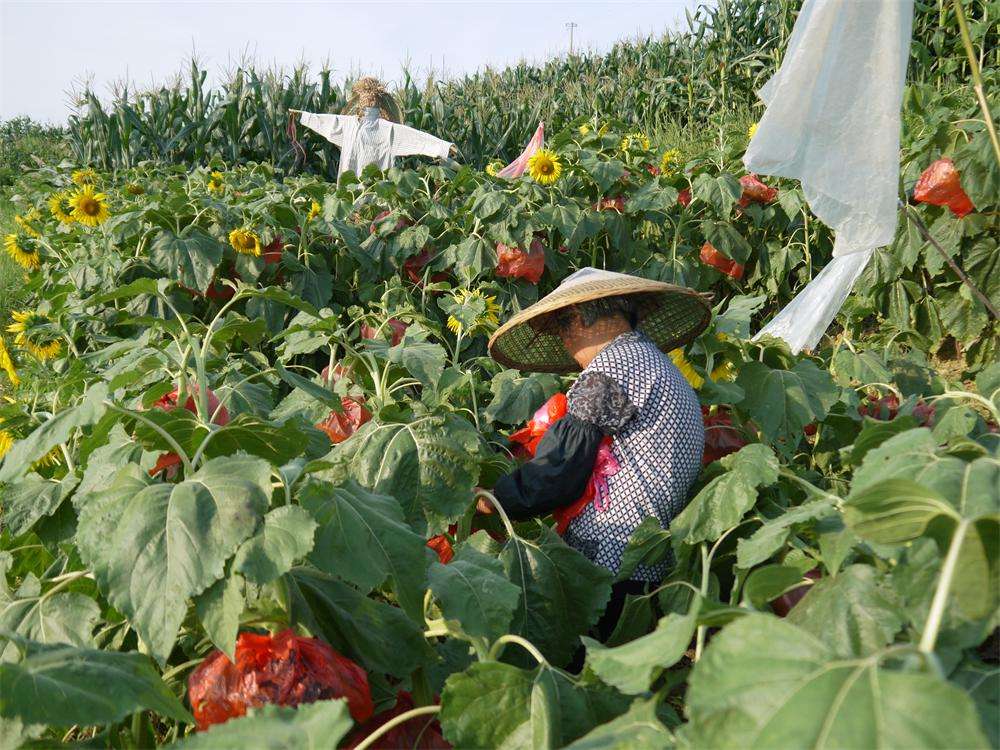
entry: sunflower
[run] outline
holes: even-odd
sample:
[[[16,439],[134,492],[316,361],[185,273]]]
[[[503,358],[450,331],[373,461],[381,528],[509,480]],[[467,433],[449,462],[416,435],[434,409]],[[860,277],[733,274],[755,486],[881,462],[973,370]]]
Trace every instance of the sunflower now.
[[[8,431],[6,429],[0,428],[0,458],[6,455],[14,444],[15,440],[14,436]]]
[[[86,185],[70,197],[70,203],[73,207],[72,217],[76,221],[87,226],[95,227],[107,220],[110,215],[106,203],[106,194],[95,192],[93,185]]]
[[[72,181],[79,186],[92,185],[96,183],[97,179],[97,174],[93,169],[85,168],[73,172],[71,176]]]
[[[736,369],[732,362],[726,361],[714,368],[710,375],[711,380],[715,382],[722,382],[735,380],[736,374]]]
[[[633,132],[623,137],[620,144],[620,150],[624,152],[629,150],[630,148],[646,150],[650,149],[650,139],[644,133],[638,132]]]
[[[669,355],[674,364],[692,387],[697,390],[703,385],[704,381],[703,377],[694,369],[694,367],[686,357],[682,349],[677,349],[670,351]]]
[[[578,131],[581,136],[586,136],[591,132],[591,128],[589,124],[584,123],[578,127]]]
[[[494,160],[489,163],[485,168],[485,172],[492,177],[496,177],[499,171],[500,171],[504,168],[504,164],[498,160]]]
[[[5,249],[9,256],[19,265],[27,271],[34,271],[40,268],[40,259],[35,240],[12,233],[5,236],[4,243]]]
[[[125,186],[125,190],[129,195],[136,196],[143,195],[145,192],[145,188],[141,184],[135,183],[127,183]]]
[[[243,228],[233,229],[229,234],[229,242],[236,252],[244,255],[261,256],[261,244],[259,236],[251,230]]]
[[[21,382],[17,372],[11,355],[2,336],[0,336],[0,367],[7,375],[12,385],[16,386]],[[0,451],[1,456],[3,451]]]
[[[67,192],[63,191],[54,194],[49,198],[48,205],[50,212],[56,219],[65,224],[71,224],[74,220],[72,215],[73,207],[70,201],[71,195]]]
[[[42,232],[32,225],[41,220],[41,213],[36,209],[31,209],[28,213],[23,216],[19,215],[15,215],[14,220],[17,225],[29,236],[36,239],[42,237]]]
[[[528,161],[528,170],[531,178],[540,184],[545,185],[551,185],[559,179],[563,167],[557,155],[553,152],[545,149],[541,149],[534,154]]]
[[[317,201],[313,200],[311,203],[310,209],[307,217],[307,221],[311,221],[319,216],[321,211],[321,205]]]
[[[447,328],[457,335],[473,332],[479,329],[490,330],[498,326],[500,308],[496,301],[496,296],[487,296],[480,290],[459,289],[452,294],[450,309],[451,313],[447,319]]]
[[[747,133],[748,139],[752,139],[756,132],[758,127],[758,123],[754,123],[749,126]]]
[[[662,156],[660,164],[661,174],[668,176],[676,173],[677,168],[680,164],[681,158],[681,152],[677,149],[668,149]]]
[[[9,325],[7,331],[16,334],[14,340],[15,344],[29,351],[41,361],[45,361],[59,355],[62,349],[62,342],[48,327],[52,322],[48,315],[35,311],[14,311],[10,314],[16,322]]]
[[[209,192],[214,193],[222,193],[225,189],[225,182],[223,174],[217,171],[213,171],[210,175],[207,185]]]

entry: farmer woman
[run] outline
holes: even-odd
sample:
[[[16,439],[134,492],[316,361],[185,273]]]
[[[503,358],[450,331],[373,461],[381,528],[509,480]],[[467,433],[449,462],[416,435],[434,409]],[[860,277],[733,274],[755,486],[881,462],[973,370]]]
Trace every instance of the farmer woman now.
[[[596,564],[617,573],[630,535],[645,518],[652,516],[665,528],[684,507],[700,466],[704,443],[703,423],[697,396],[665,352],[688,343],[705,328],[711,315],[707,300],[692,290],[628,275],[586,267],[568,277],[555,291],[515,316],[495,333],[489,344],[491,355],[504,365],[521,370],[560,373],[583,370],[568,392],[568,414],[550,427],[537,447],[535,457],[496,482],[494,493],[507,514],[514,519],[544,516],[573,503],[585,492],[601,441],[609,435],[618,470],[607,479],[607,493],[599,507],[591,502],[567,525],[564,540]],[[615,584],[607,610],[596,628],[602,642],[611,634],[628,594],[638,594],[664,577],[666,564],[638,567],[629,580]],[[490,507],[480,499],[479,510],[489,512]]]

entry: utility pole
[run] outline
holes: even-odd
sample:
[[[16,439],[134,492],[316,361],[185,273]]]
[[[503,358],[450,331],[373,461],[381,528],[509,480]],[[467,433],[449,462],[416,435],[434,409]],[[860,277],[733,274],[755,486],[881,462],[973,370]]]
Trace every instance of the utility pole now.
[[[573,41],[573,37],[574,29],[579,25],[574,22],[569,22],[564,25],[569,31],[570,36],[569,47],[569,55],[572,56],[574,46]]]

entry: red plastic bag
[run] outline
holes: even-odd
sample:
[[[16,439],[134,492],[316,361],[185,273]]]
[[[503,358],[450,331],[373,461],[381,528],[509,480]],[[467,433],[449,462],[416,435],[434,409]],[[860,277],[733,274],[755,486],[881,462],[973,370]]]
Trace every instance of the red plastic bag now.
[[[813,584],[808,584],[804,583],[788,591],[770,602],[770,607],[777,616],[785,618],[789,613],[808,592],[811,588]],[[805,573],[804,577],[813,581],[819,581],[822,576],[819,568],[815,568]]]
[[[435,717],[423,715],[415,717],[391,729],[371,746],[372,750],[450,750],[451,746],[443,737],[439,721]],[[356,730],[348,739],[345,750],[350,750],[355,747],[376,730],[394,718],[411,710],[415,707],[411,694],[406,691],[398,691],[396,705],[391,709],[381,712]]]
[[[610,210],[623,214],[626,202],[624,197],[618,196],[620,197],[608,198],[603,198],[594,203],[592,207],[595,211],[605,211]]]
[[[678,192],[677,203],[686,208],[691,202],[692,197],[690,188],[685,188]]]
[[[350,381],[353,373],[352,368],[348,365],[337,364],[331,368],[328,364],[321,372],[321,378],[325,386],[332,389],[340,380]]]
[[[521,278],[533,284],[537,284],[545,270],[545,256],[544,245],[536,238],[531,241],[528,253],[517,247],[508,246],[502,243],[497,243],[496,248],[498,256],[498,261],[495,272],[497,276],[508,278]]]
[[[326,699],[346,698],[351,716],[358,722],[368,721],[374,710],[366,672],[351,660],[343,656],[319,639],[296,636],[290,628],[274,636],[245,632],[239,634],[235,651],[235,664],[221,651],[215,650],[192,672],[188,680],[188,696],[199,730],[244,715],[248,708],[269,704],[292,706]]]
[[[714,461],[737,451],[747,444],[740,432],[733,426],[731,414],[727,407],[720,405],[714,413],[709,406],[702,406],[703,423],[705,428],[704,447],[702,466],[706,466]]]
[[[411,282],[419,286],[423,286],[423,270],[433,258],[430,248],[424,247],[419,254],[410,257],[405,260],[403,264],[403,270]],[[430,275],[430,281],[434,283],[448,280],[448,274],[443,272],[437,272]]]
[[[868,416],[881,421],[891,421],[897,416],[899,408],[899,400],[893,392],[881,397],[875,394],[868,394],[867,400],[858,405],[858,411],[861,416]],[[926,403],[921,398],[914,406],[912,414],[921,426],[929,427],[933,425],[935,414],[935,405]]]
[[[562,393],[557,393],[545,402],[535,413],[525,426],[510,435],[509,440],[515,444],[515,452],[528,457],[534,457],[538,444],[544,435],[549,426],[566,415],[568,407],[566,396]]]
[[[155,476],[163,472],[168,479],[173,479],[177,474],[177,469],[181,463],[180,456],[174,452],[160,454],[154,467],[148,471],[150,476]],[[223,405],[220,409],[220,401],[212,389],[207,389],[208,411],[213,423],[220,426],[228,425],[231,416]],[[179,391],[176,388],[153,403],[151,408],[168,411],[178,408]],[[190,389],[190,394],[184,404],[184,409],[192,413],[198,414],[195,399],[198,393],[197,385],[193,385]]]
[[[450,542],[447,536],[443,535],[437,535],[431,538],[426,542],[426,546],[434,550],[437,555],[438,559],[441,564],[447,564],[454,558],[454,551]]]
[[[737,280],[742,278],[744,271],[744,266],[741,264],[728,258],[711,245],[709,242],[705,242],[700,251],[700,258],[702,262]]]
[[[395,346],[400,343],[409,325],[395,318],[391,318],[388,322],[388,326],[391,332],[391,345]],[[360,331],[362,339],[376,339],[379,335],[378,328],[366,324],[362,324]],[[383,327],[383,334],[385,332]]]
[[[326,433],[333,444],[339,444],[355,433],[361,426],[369,421],[372,416],[362,403],[350,397],[343,397],[341,401],[343,413],[332,411],[327,418],[315,425],[319,429]]]
[[[914,197],[916,201],[938,206],[947,206],[955,216],[961,218],[975,210],[975,207],[961,186],[960,175],[951,160],[946,157],[935,161],[923,171],[914,189]]]
[[[745,207],[752,202],[763,204],[771,203],[776,197],[778,193],[777,189],[770,187],[758,179],[755,174],[749,174],[741,177],[739,181],[743,189],[741,197],[737,204],[741,207]]]

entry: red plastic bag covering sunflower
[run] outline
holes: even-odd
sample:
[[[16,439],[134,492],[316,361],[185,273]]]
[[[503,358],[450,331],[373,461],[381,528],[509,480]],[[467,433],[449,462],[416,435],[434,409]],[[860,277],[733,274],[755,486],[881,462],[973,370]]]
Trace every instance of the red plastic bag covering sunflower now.
[[[702,466],[706,466],[714,461],[737,451],[747,444],[740,432],[733,425],[730,410],[726,406],[710,407],[702,405],[701,409],[705,431]]]
[[[154,467],[148,471],[151,476],[155,476],[161,472],[167,471],[166,477],[171,478],[177,474],[177,468],[181,462],[180,457],[174,451],[160,454]],[[213,423],[220,426],[226,426],[230,420],[230,415],[224,406],[220,407],[220,401],[214,391],[207,389],[208,411]],[[168,411],[178,408],[179,391],[176,388],[153,403],[151,408]],[[191,394],[184,403],[184,409],[192,413],[198,413],[195,399],[199,390],[195,384],[191,389]]]
[[[502,243],[497,243],[496,248],[498,257],[498,261],[495,272],[497,276],[509,278],[521,278],[533,284],[537,284],[543,274],[545,266],[545,257],[544,246],[536,237],[530,243],[528,253],[517,247],[508,246]]]
[[[742,187],[742,194],[738,204],[741,207],[745,207],[752,202],[764,204],[772,202],[778,194],[778,190],[767,185],[757,178],[756,174],[749,174],[741,177],[739,181]]]
[[[938,206],[947,206],[955,216],[961,218],[975,210],[975,207],[961,186],[959,173],[950,159],[944,158],[935,161],[927,167],[921,175],[914,189],[914,197],[916,201]]]
[[[449,750],[452,746],[443,738],[439,721],[434,717],[425,715],[415,717],[391,729],[371,746],[372,750],[399,750],[403,747],[407,750]],[[396,705],[391,709],[381,712],[359,728],[348,738],[345,750],[350,750],[356,747],[369,735],[392,719],[414,708],[415,704],[410,693],[406,691],[398,691]]]
[[[447,535],[442,534],[431,537],[426,543],[426,546],[434,550],[441,564],[447,564],[454,558],[454,550]],[[454,534],[457,530],[457,526],[449,527],[449,533]]]
[[[737,280],[742,278],[744,271],[744,266],[736,261],[730,259],[717,250],[712,244],[706,241],[702,247],[700,253],[700,258],[702,262]]]
[[[391,333],[391,345],[395,346],[400,343],[409,325],[395,318],[391,318],[388,322],[388,327]],[[360,331],[362,339],[376,339],[379,335],[379,328],[366,324],[362,324]],[[381,333],[385,333],[384,327]]]
[[[690,204],[692,197],[690,188],[684,188],[678,192],[678,196],[677,201],[680,206],[686,207]]]
[[[248,708],[269,704],[292,706],[326,699],[346,698],[351,716],[358,722],[368,721],[374,710],[366,673],[360,666],[335,651],[326,643],[318,639],[296,636],[290,628],[272,636],[243,631],[237,639],[234,664],[221,650],[213,651],[191,674],[188,680],[188,696],[199,730],[244,715]]]
[[[607,510],[606,502],[608,491],[607,478],[615,474],[620,467],[611,450],[611,437],[605,437],[600,444],[590,479],[583,495],[576,502],[553,511],[553,516],[557,522],[556,530],[560,535],[564,533],[571,520],[580,514],[587,504],[593,502],[599,513]],[[538,409],[525,427],[511,434],[510,441],[516,445],[515,454],[534,458],[539,443],[550,426],[566,415],[568,407],[566,396],[561,393],[557,393]]]
[[[342,442],[352,435],[364,424],[370,421],[372,415],[362,403],[350,397],[343,397],[341,401],[342,413],[331,411],[328,417],[315,425],[319,429],[326,433],[332,443],[337,444]]]
[[[423,286],[423,270],[430,262],[433,258],[430,248],[424,247],[419,254],[409,257],[403,264],[403,270],[411,282],[419,286]],[[448,279],[448,274],[443,272],[437,272],[430,275],[430,281],[433,283],[444,281]]]

